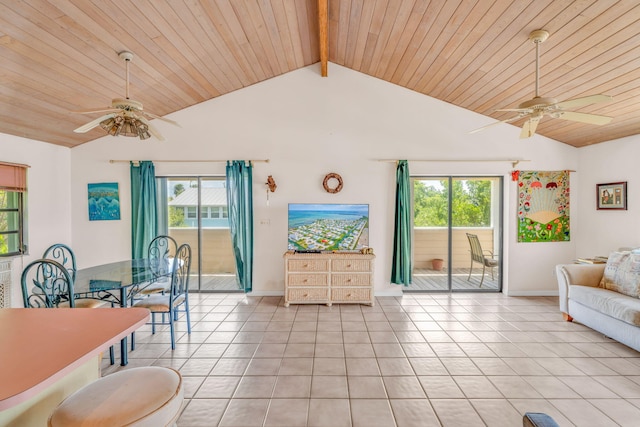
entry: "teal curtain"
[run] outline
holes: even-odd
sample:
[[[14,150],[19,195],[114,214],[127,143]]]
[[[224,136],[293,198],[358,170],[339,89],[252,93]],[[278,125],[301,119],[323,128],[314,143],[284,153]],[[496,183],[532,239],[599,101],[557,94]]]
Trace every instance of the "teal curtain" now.
[[[132,226],[132,258],[134,259],[146,257],[148,246],[151,241],[157,234],[157,216],[155,168],[151,161],[142,161],[137,164],[131,162],[130,174],[131,180],[131,204],[132,212],[131,216]]]
[[[228,161],[226,168],[227,194],[229,223],[232,245],[235,257],[237,274],[236,278],[240,289],[248,292],[252,291],[253,264],[253,214],[252,191],[252,165],[250,161],[247,165],[244,161]]]
[[[157,213],[157,235],[168,235],[168,227],[169,223],[168,216],[168,193],[167,178],[156,178],[157,196],[157,201],[156,205]]]
[[[412,260],[411,202],[410,179],[408,164],[407,160],[399,160],[397,165],[396,178],[395,223],[394,232],[394,240],[391,279],[391,283],[407,285],[411,284],[412,276]]]

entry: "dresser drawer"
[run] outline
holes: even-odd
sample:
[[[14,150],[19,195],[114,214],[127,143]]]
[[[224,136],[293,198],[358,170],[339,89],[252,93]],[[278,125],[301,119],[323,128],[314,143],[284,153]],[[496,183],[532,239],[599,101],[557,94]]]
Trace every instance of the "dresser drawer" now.
[[[327,286],[329,282],[328,281],[328,274],[287,274],[288,282],[288,286]]]
[[[332,302],[350,302],[355,301],[370,302],[372,299],[371,288],[332,288],[331,293],[331,298]]]
[[[331,282],[332,286],[367,286],[371,285],[371,275],[368,273],[355,274],[341,273],[336,273],[331,276]]]
[[[287,301],[292,302],[321,302],[329,300],[329,288],[287,288]]]
[[[367,272],[371,271],[371,260],[355,259],[335,259],[332,263],[332,272]]]
[[[287,268],[289,272],[304,272],[325,271],[329,271],[329,260],[301,259],[297,260],[291,259],[287,261],[288,263]]]

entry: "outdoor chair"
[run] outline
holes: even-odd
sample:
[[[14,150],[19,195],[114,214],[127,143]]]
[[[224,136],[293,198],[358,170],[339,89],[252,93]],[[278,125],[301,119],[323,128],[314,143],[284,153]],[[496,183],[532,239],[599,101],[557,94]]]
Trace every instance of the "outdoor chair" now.
[[[494,256],[493,252],[487,250],[483,250],[477,235],[468,233],[466,233],[470,244],[471,260],[468,279],[466,280],[470,280],[474,262],[482,264],[482,275],[479,286],[480,288],[483,284],[485,273],[487,267],[491,269],[492,280],[494,277],[493,269],[499,265],[499,261]]]

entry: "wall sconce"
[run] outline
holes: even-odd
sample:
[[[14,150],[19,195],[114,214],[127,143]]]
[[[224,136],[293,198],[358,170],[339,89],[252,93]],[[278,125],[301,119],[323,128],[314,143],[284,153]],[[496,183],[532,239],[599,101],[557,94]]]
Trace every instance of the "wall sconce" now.
[[[265,184],[267,187],[266,191],[267,195],[267,200],[266,204],[268,208],[269,205],[269,192],[275,192],[277,185],[275,181],[271,175],[269,175]]]

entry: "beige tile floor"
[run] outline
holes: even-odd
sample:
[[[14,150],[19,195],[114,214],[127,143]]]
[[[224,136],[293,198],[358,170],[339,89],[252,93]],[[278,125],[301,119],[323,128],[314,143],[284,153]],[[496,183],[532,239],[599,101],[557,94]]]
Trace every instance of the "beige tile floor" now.
[[[494,294],[412,294],[401,297],[378,297],[374,307],[355,305],[296,305],[285,308],[281,297],[247,297],[241,294],[191,294],[192,334],[187,336],[184,316],[179,321],[177,350],[171,351],[167,329],[151,335],[149,326],[136,333],[137,349],[130,353],[130,367],[154,365],[174,367],[184,375],[185,401],[178,425],[182,427],[217,426],[367,426],[521,426],[524,412],[547,412],[562,426],[640,426],[640,354],[580,324],[564,322],[557,308],[557,297],[517,298]],[[103,362],[104,375],[123,368]]]

